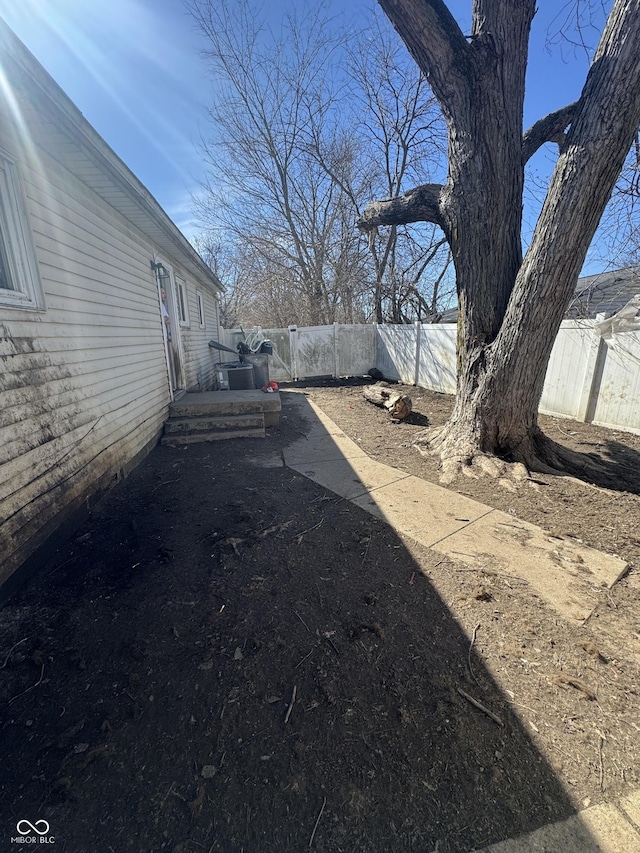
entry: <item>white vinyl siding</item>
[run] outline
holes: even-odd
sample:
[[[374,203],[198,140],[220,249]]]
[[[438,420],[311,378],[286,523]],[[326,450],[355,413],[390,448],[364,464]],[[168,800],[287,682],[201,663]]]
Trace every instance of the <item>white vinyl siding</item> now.
[[[104,478],[110,481],[159,434],[167,414],[170,395],[156,282],[150,263],[158,248],[76,178],[41,151],[37,161],[21,164],[26,202],[47,310],[43,313],[0,309],[0,354],[3,362],[0,390],[0,584],[55,528],[59,514],[83,501]],[[212,387],[206,364],[211,355],[200,329],[197,341],[188,341],[189,330],[183,330],[183,342],[192,362],[185,372],[188,388]],[[215,302],[207,287],[203,287],[205,298]]]
[[[202,289],[206,327],[202,328],[194,323],[188,333],[183,336],[185,355],[185,369],[189,388],[203,390],[207,390],[213,387],[214,379],[214,363],[217,359],[217,354],[207,345],[210,340],[219,340],[218,302],[209,290]],[[195,288],[188,288],[189,310],[192,316],[198,317]]]

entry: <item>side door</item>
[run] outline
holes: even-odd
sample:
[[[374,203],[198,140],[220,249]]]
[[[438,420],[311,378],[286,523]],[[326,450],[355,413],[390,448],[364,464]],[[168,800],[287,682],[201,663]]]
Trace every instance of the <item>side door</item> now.
[[[156,269],[156,275],[167,364],[171,387],[172,396],[185,388],[179,308],[176,297],[176,286],[173,271],[168,265],[160,263]]]

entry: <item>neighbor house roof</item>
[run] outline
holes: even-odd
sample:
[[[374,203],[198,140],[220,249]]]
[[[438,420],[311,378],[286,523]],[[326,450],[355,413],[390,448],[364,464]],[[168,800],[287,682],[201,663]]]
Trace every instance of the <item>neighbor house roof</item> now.
[[[8,101],[16,119],[16,130],[23,136],[28,135],[44,150],[66,168],[187,270],[218,291],[223,290],[222,284],[148,190],[88,122],[69,98],[6,24],[0,18],[0,75],[5,81],[4,91],[9,91]]]
[[[579,278],[571,302],[564,316],[568,319],[593,319],[599,314],[604,314],[609,317],[615,314],[628,304],[631,299],[640,293],[640,267],[636,266]],[[458,311],[456,306],[443,312],[440,323],[457,323]]]
[[[625,306],[632,298],[640,293],[640,267],[631,267],[580,278],[577,283],[574,295],[565,316],[571,319],[593,318],[598,314],[604,313],[608,316],[615,314]]]

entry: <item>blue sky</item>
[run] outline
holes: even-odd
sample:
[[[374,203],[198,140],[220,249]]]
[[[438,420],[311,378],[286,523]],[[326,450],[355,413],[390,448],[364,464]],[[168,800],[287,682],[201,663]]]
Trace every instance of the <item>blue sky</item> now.
[[[207,130],[206,104],[211,102],[212,90],[200,52],[204,43],[180,0],[0,0],[0,14],[106,141],[153,194],[179,227],[191,238],[197,231],[190,203],[204,177],[204,167],[198,151],[198,140]],[[559,8],[556,0],[540,0],[541,11],[536,15],[531,46],[525,125],[578,97],[588,67],[585,54],[557,47],[550,53],[546,46],[547,30]],[[472,0],[452,0],[448,5],[467,33]],[[275,22],[287,0],[265,0],[264,8]],[[371,4],[351,2],[348,15],[367,14]],[[537,155],[540,170],[544,171],[551,158],[544,150]],[[345,10],[345,4],[331,0],[336,11]]]

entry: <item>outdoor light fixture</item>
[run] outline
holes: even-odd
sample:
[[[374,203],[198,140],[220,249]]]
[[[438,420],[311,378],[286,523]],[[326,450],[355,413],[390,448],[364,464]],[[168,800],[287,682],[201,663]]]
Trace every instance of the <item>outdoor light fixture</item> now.
[[[161,285],[164,286],[163,283],[165,280],[169,279],[169,273],[162,263],[151,260],[151,267],[155,272]]]

